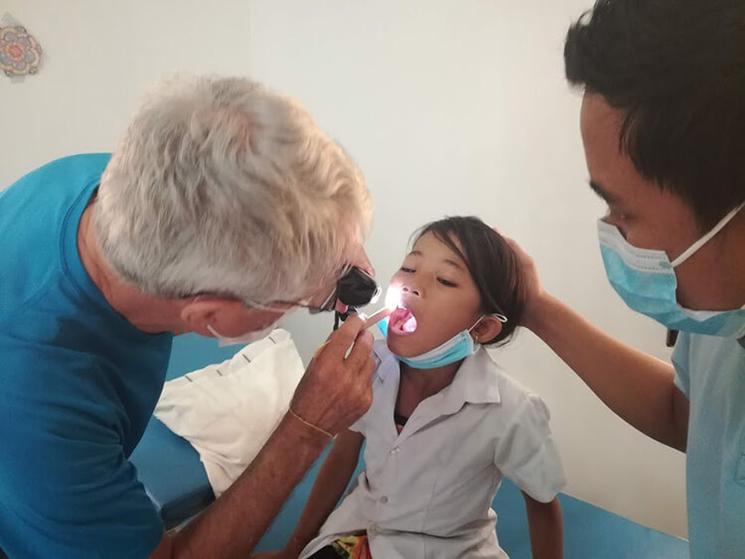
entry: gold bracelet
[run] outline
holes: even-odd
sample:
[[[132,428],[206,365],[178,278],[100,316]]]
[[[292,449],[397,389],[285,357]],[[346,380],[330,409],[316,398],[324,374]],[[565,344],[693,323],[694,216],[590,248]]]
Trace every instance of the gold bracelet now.
[[[331,439],[333,439],[335,436],[329,432],[307,421],[300,416],[290,407],[288,410],[291,415],[307,426]]]

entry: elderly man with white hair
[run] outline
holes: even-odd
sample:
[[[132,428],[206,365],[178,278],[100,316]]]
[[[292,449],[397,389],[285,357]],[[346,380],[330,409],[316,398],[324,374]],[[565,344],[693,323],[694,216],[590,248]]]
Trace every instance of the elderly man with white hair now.
[[[136,115],[114,154],[79,155],[60,159],[31,172],[0,193],[0,363],[0,554],[13,558],[246,557],[330,437],[356,420],[369,407],[372,339],[356,317],[347,321],[318,352],[299,385],[288,413],[254,462],[227,492],[185,530],[167,535],[128,458],[140,439],[162,388],[173,335],[191,331],[231,342],[249,341],[292,308],[333,309],[335,285],[347,266],[366,262],[361,244],[370,216],[369,195],[360,172],[342,150],[322,133],[301,106],[246,79],[201,79],[173,81],[153,96]]]

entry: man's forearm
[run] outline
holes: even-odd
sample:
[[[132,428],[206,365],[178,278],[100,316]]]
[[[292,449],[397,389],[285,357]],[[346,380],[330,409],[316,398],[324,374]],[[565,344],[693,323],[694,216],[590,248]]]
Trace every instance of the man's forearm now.
[[[339,434],[333,446],[319,472],[307,503],[286,547],[299,554],[318,532],[333,510],[346,489],[357,466],[364,437],[358,433],[347,430]]]
[[[204,559],[216,558],[225,559],[237,558],[246,559],[278,513],[291,492],[326,446],[328,439],[308,428],[290,416],[285,416],[275,432],[249,467],[224,494],[181,532],[172,536],[170,556],[175,558]]]
[[[674,374],[672,365],[623,344],[607,335],[555,298],[546,297],[537,318],[528,326],[537,335],[564,361],[568,364],[605,404],[626,421],[649,436],[674,448],[685,450],[687,430],[687,401],[674,384]]]

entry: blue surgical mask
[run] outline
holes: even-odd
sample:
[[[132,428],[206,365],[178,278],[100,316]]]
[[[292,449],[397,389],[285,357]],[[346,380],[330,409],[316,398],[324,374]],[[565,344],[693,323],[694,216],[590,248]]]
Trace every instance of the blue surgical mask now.
[[[446,366],[464,359],[475,353],[480,344],[476,343],[470,333],[485,316],[482,316],[469,328],[460,332],[439,346],[418,356],[408,357],[396,356],[398,360],[415,369],[432,369]],[[378,323],[379,330],[387,337],[388,325],[388,318]],[[494,317],[504,323],[508,320],[502,315],[495,314]]]
[[[654,319],[670,329],[699,334],[738,338],[745,335],[745,307],[727,311],[706,311],[690,310],[683,307],[677,301],[677,281],[675,269],[695,253],[733,219],[745,204],[744,203],[730,212],[709,232],[671,262],[664,251],[638,248],[628,243],[617,227],[600,220],[598,226],[601,253],[608,278],[613,287],[629,307]]]

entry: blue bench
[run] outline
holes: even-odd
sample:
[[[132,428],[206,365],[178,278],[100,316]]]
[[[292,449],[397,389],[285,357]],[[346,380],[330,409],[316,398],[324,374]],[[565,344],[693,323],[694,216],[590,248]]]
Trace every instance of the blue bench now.
[[[196,452],[186,441],[175,435],[154,417],[131,459],[137,468],[142,481],[159,510],[167,527],[172,527],[200,511],[214,499],[203,467]],[[565,556],[569,558],[616,559],[687,559],[689,556],[687,542],[642,526],[590,504],[566,495],[561,495],[565,529]],[[524,503],[519,489],[505,480],[493,504],[498,516],[498,534],[501,545],[513,559],[529,559],[531,555]],[[168,376],[172,378],[189,371],[230,357],[235,350],[218,350],[214,340],[184,335],[176,340]],[[258,550],[278,549],[283,545],[298,520],[321,463],[320,458],[296,489],[260,543]]]

